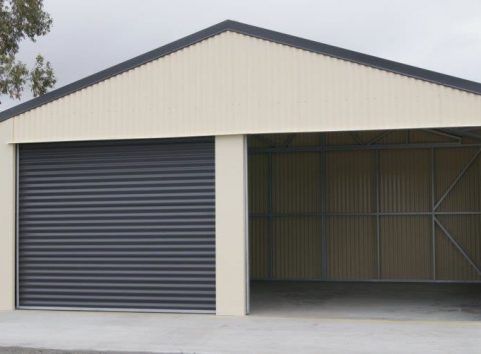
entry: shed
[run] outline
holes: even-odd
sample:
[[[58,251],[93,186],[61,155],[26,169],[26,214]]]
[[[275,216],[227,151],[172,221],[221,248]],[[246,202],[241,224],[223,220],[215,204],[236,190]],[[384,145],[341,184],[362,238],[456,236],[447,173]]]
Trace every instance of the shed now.
[[[477,283],[481,281],[481,84],[233,21],[225,21],[19,105],[0,113],[0,309],[72,309],[215,313],[225,315],[243,315],[249,312],[249,281]]]

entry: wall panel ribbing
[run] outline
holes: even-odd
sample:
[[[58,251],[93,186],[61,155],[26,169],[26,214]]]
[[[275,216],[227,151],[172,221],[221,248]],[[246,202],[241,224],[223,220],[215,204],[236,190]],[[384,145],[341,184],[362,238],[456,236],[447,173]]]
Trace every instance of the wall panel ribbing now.
[[[328,279],[333,280],[364,280],[375,279],[377,276],[377,268],[376,261],[377,257],[376,246],[376,226],[374,217],[366,216],[353,217],[345,216],[333,216],[327,218],[327,231]]]
[[[389,216],[381,219],[380,227],[381,241],[381,279],[430,280],[432,273],[431,234],[431,221],[429,217],[419,216]]]
[[[429,211],[431,208],[431,177],[430,152],[428,149],[416,150],[402,150],[380,151],[380,209],[384,212],[402,212]]]
[[[13,141],[17,143],[119,139],[168,138],[175,137],[302,132],[421,128],[436,127],[480,126],[481,96],[390,72],[232,32],[225,32],[212,37],[73,93],[13,118],[14,130]]]

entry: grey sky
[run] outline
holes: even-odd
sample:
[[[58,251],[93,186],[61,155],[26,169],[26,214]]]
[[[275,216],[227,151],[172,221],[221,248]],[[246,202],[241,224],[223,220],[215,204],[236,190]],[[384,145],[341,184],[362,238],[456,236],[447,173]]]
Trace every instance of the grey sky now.
[[[354,50],[460,77],[481,82],[481,0],[473,0],[303,0],[136,0],[45,0],[45,7],[55,20],[52,31],[36,43],[26,42],[22,44],[20,58],[29,64],[37,53],[41,53],[52,63],[58,79],[57,88],[105,68],[209,26],[226,19],[231,19]],[[20,103],[4,97],[0,109],[5,109]],[[31,98],[26,94],[24,100]]]

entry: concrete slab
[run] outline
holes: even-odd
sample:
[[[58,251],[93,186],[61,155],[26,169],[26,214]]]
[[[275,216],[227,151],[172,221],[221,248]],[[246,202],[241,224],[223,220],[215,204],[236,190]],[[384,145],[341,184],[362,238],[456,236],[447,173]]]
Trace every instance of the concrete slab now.
[[[258,316],[236,317],[221,317],[202,315],[78,312],[48,311],[25,311],[0,312],[0,348],[15,347],[46,348],[61,350],[96,350],[116,352],[122,351],[168,353],[335,353],[478,353],[481,346],[481,323],[474,321],[401,321],[345,319],[284,318]]]
[[[259,316],[274,317],[333,318],[350,319],[424,320],[436,320],[481,321],[481,284],[403,283],[320,282],[280,282],[253,282],[251,286],[251,313]]]
[[[458,353],[478,353],[481,346],[481,285],[389,283],[382,284],[364,283],[266,282],[254,282],[251,287],[252,314],[246,317],[220,317],[204,315],[46,311],[17,311],[0,313],[0,353],[51,354],[75,353],[92,354],[96,351],[105,354],[126,352],[133,353],[307,353]]]
[[[117,351],[114,352],[110,351],[91,351],[77,350],[73,351],[67,350],[43,349],[34,348],[16,347],[0,347],[0,353],[5,354],[152,354],[148,352],[129,352],[121,351],[123,352]]]

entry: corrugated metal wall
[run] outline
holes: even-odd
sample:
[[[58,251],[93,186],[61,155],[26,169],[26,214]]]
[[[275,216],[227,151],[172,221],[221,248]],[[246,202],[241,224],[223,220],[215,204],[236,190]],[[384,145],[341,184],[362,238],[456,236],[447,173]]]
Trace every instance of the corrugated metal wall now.
[[[256,279],[350,280],[480,281],[481,253],[481,165],[478,147],[441,147],[453,142],[453,138],[427,131],[406,131],[280,135],[250,136],[249,177],[251,277]],[[302,148],[323,146],[322,151],[315,151]],[[457,145],[473,142],[465,139]],[[355,148],[370,145],[369,149]]]
[[[415,128],[461,126],[476,126],[480,124],[481,95],[466,92],[339,59],[231,32],[224,32],[161,58],[78,91],[13,118],[14,130],[10,141],[18,143],[84,140],[129,139],[294,132]]]

